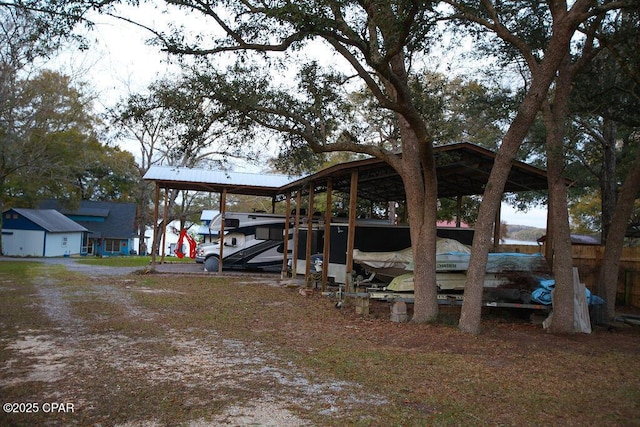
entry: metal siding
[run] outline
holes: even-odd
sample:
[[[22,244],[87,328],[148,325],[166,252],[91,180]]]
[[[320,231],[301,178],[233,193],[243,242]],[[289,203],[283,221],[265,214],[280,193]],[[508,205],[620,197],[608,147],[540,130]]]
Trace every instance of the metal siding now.
[[[43,256],[44,249],[43,244],[45,237],[45,232],[42,230],[31,230],[9,229],[4,229],[2,236],[2,244],[4,256],[13,256],[24,257],[28,256],[39,257]]]
[[[51,257],[69,255],[75,255],[80,254],[82,246],[82,233],[47,233],[46,238],[46,244],[44,256],[47,257]],[[68,239],[65,246],[64,240],[65,236]]]

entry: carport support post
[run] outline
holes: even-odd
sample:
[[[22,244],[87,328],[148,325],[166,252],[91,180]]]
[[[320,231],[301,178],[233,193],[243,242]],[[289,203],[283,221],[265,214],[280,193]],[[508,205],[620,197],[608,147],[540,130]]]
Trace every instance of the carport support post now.
[[[166,249],[166,236],[168,225],[167,221],[168,215],[168,207],[169,201],[168,188],[164,188],[164,203],[163,218],[162,225],[163,223],[162,238],[162,247],[161,262],[163,265],[165,261]]]
[[[353,273],[353,255],[355,235],[357,199],[358,183],[358,171],[356,170],[351,173],[350,190],[349,217],[349,223],[347,240],[346,269],[345,286],[348,292],[354,292],[352,279]]]
[[[225,219],[226,211],[226,199],[227,191],[225,187],[221,193],[220,200],[221,224],[219,234],[220,248],[219,255],[218,272],[222,274],[223,258],[224,236]]]
[[[315,185],[312,181],[309,185],[308,203],[307,216],[307,236],[306,245],[305,268],[305,281],[308,285],[309,281],[311,272],[311,256],[313,233],[313,219],[314,213],[313,209],[314,197],[314,189]]]
[[[159,216],[159,199],[160,187],[158,182],[156,180],[155,185],[155,190],[154,213],[154,237],[152,243],[151,269],[155,271],[156,263],[156,254],[158,250],[157,244],[157,240],[155,234],[157,227]]]
[[[332,192],[332,178],[328,177],[327,181],[326,198],[324,233],[323,252],[322,275],[322,291],[326,291],[326,286],[328,279],[328,271],[330,259],[330,246],[331,224],[331,214]]]
[[[296,208],[294,230],[294,243],[292,258],[292,276],[294,279],[297,278],[297,263],[299,250],[298,248],[299,242],[300,220],[301,193],[301,191],[299,188],[296,194]]]
[[[289,249],[288,245],[289,243],[290,221],[291,194],[290,190],[287,190],[285,195],[286,199],[285,218],[285,224],[283,246],[283,258],[281,274],[281,278],[284,279],[287,274],[287,269],[288,253]]]

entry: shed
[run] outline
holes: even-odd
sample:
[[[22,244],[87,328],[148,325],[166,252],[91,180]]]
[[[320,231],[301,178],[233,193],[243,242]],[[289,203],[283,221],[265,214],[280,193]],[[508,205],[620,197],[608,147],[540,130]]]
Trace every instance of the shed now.
[[[67,256],[81,254],[88,230],[81,225],[66,217],[56,210],[50,209],[29,209],[13,208],[3,212],[2,244],[4,256],[24,256],[44,257]]]

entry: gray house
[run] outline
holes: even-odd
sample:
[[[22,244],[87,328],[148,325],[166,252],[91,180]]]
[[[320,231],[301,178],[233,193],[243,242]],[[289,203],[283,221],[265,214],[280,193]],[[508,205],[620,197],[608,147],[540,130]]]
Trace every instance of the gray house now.
[[[129,255],[134,249],[133,245],[135,234],[135,221],[137,208],[135,203],[106,202],[81,200],[77,209],[68,209],[56,200],[47,200],[40,203],[40,208],[54,209],[60,212],[68,218],[85,227],[88,231],[87,239],[83,249],[83,254],[102,256],[117,255]]]
[[[7,256],[21,256],[48,257],[77,255],[83,253],[83,244],[86,240],[88,229],[52,209],[28,209],[14,208],[3,212],[2,235],[2,242],[3,254]]]

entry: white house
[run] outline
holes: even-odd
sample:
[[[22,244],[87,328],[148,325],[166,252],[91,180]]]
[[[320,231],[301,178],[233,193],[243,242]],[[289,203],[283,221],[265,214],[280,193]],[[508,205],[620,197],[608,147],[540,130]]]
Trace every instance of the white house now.
[[[7,256],[21,256],[48,257],[77,255],[82,253],[82,248],[86,246],[88,230],[54,209],[28,209],[14,208],[3,212],[2,225],[2,242],[3,254]]]
[[[211,243],[217,240],[217,234],[212,234],[212,232],[209,228],[209,225],[214,218],[220,213],[216,210],[203,210],[200,219],[202,223],[198,228],[197,233],[199,237],[199,241],[205,243]]]

